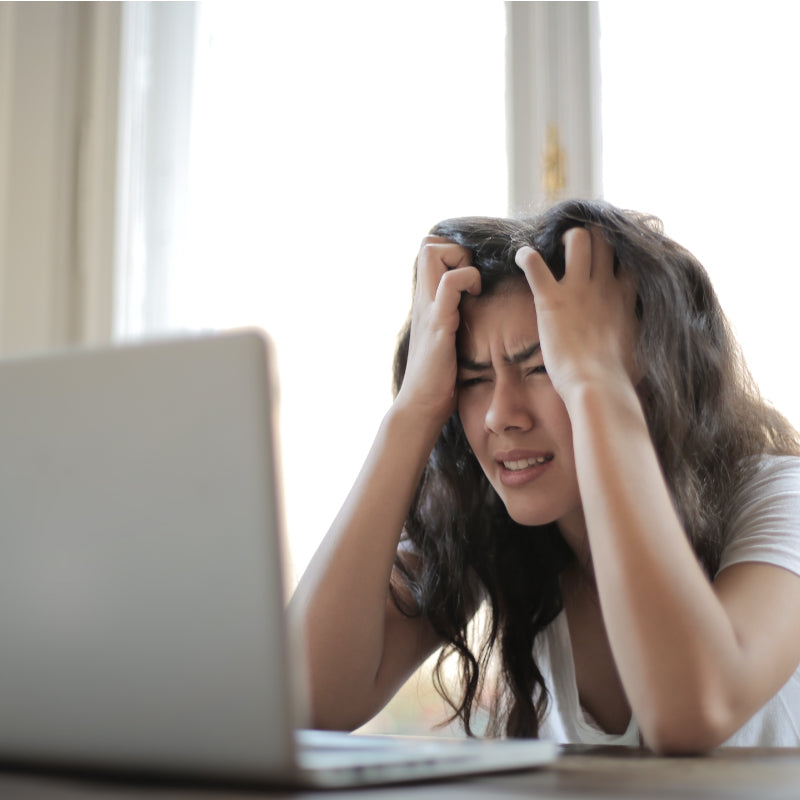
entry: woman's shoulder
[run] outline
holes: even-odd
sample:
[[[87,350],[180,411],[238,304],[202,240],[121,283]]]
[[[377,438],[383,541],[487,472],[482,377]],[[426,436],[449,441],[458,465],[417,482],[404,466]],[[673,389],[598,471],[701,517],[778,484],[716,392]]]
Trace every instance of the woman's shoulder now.
[[[791,473],[800,474],[800,455],[784,454],[786,455],[765,454],[755,458],[756,466],[756,474],[789,474]]]
[[[734,498],[734,507],[746,506],[754,502],[780,496],[786,499],[797,496],[800,491],[800,456],[790,455],[779,455],[765,454],[754,459],[751,463],[746,478],[742,483]]]
[[[735,563],[750,561],[773,563],[800,574],[800,457],[791,455],[763,455],[756,460],[732,501],[728,529],[720,563],[720,570]]]

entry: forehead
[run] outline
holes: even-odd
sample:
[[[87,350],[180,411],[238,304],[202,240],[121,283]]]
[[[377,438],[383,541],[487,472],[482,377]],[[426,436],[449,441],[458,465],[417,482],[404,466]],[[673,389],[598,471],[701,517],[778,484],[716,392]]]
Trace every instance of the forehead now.
[[[460,305],[461,322],[457,338],[458,352],[474,355],[476,351],[499,345],[507,352],[514,352],[521,346],[528,346],[538,341],[538,330],[532,292],[524,279],[505,282],[489,295],[464,296]]]

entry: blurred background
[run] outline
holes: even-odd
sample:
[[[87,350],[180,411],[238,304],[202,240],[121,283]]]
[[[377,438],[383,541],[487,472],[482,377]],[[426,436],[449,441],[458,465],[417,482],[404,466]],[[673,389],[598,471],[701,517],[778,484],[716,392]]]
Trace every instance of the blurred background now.
[[[792,38],[800,20],[800,6],[781,2],[501,2],[497,0],[266,3],[264,2],[0,3],[0,355],[258,324],[276,339],[282,388],[282,438],[289,541],[295,576],[301,573],[355,478],[390,399],[391,361],[396,338],[410,305],[412,264],[421,238],[438,219],[467,214],[518,215],[568,196],[598,197],[661,217],[668,234],[692,250],[707,267],[765,396],[800,425],[800,396],[793,370],[799,257],[794,241],[798,212],[800,118],[795,111],[800,54]],[[370,727],[382,731],[425,731],[442,717],[425,669]]]

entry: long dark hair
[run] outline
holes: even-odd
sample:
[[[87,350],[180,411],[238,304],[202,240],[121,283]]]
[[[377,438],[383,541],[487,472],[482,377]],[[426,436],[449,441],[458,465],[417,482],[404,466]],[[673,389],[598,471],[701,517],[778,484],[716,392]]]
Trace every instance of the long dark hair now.
[[[533,219],[473,217],[441,221],[430,231],[468,248],[482,277],[482,295],[490,294],[509,279],[524,277],[514,261],[515,252],[526,243],[537,248],[558,280],[565,274],[563,235],[569,228],[591,226],[602,232],[615,251],[616,268],[628,272],[636,284],[640,333],[635,357],[644,377],[638,388],[653,442],[675,506],[700,563],[713,578],[723,546],[730,500],[761,454],[800,453],[798,435],[789,423],[761,398],[749,374],[705,270],[689,252],[664,235],[660,222],[655,218],[618,209],[599,201],[564,201]],[[495,655],[499,665],[487,732],[491,735],[536,736],[548,701],[547,688],[533,655],[534,639],[562,609],[559,576],[573,557],[554,522],[533,532],[512,521],[470,450],[457,412],[445,425],[428,460],[404,528],[416,559],[401,548],[395,563],[392,595],[404,614],[425,614],[445,644],[434,671],[435,684],[471,736],[476,712]],[[406,366],[411,317],[399,337],[394,364],[394,391],[400,390]],[[485,599],[488,612],[486,627],[476,644],[470,622],[476,609]],[[459,666],[460,686],[454,691],[444,676],[444,663],[454,654]]]

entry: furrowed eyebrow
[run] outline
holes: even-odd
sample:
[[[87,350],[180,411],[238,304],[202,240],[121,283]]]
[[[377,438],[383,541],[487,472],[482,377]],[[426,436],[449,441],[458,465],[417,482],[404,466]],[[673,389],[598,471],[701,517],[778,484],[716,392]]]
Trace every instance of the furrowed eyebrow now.
[[[524,362],[536,355],[540,350],[540,343],[537,342],[513,355],[505,355],[503,361],[509,365],[516,365]],[[492,365],[491,362],[480,362],[463,355],[459,355],[457,359],[458,366],[466,370],[478,372],[491,369]]]
[[[504,356],[504,361],[510,365],[515,365],[526,361],[536,355],[540,350],[540,343],[536,342],[523,350],[511,356]]]

